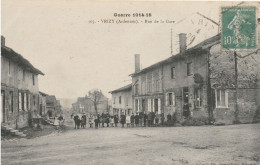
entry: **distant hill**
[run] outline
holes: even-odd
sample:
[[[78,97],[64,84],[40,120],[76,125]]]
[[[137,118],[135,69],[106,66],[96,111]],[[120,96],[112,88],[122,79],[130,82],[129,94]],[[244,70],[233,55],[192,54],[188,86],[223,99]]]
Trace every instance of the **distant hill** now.
[[[56,99],[60,100],[60,102],[63,110],[64,109],[70,110],[72,106],[72,103],[76,102],[77,99],[75,98],[76,99],[66,98],[58,98]]]

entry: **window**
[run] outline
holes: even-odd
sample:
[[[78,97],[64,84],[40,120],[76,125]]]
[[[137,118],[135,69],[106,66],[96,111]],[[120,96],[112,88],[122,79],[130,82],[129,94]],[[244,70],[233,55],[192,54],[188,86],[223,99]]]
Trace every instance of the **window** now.
[[[33,97],[33,104],[35,107],[36,104],[36,100],[34,95]]]
[[[127,96],[125,101],[126,105],[127,107],[128,105],[128,98]]]
[[[216,100],[215,98],[216,102],[216,107],[219,108],[227,108],[228,106],[228,92],[226,90],[222,89],[216,89],[215,94]]]
[[[33,73],[32,75],[32,80],[34,86],[35,84],[35,77]]]
[[[10,107],[11,112],[13,113],[13,91],[10,91],[9,95]]]
[[[22,110],[25,110],[25,105],[24,107],[25,103],[24,105],[25,102],[24,97],[24,93],[21,93],[21,106]]]
[[[116,97],[114,97],[114,101],[113,103],[114,105],[116,101]]]
[[[147,93],[151,93],[152,91],[152,85],[151,81],[148,81],[147,84]]]
[[[121,96],[119,96],[119,104],[121,104]]]
[[[175,77],[175,67],[172,67],[171,70],[171,79],[174,79]]]
[[[10,76],[11,72],[11,61],[9,59],[8,64],[8,73]]]
[[[21,92],[19,92],[18,105],[18,111],[21,111],[22,109],[22,96]]]
[[[135,111],[138,112],[139,112],[139,102],[137,98],[135,101]]]
[[[166,106],[175,106],[175,95],[172,91],[171,93],[167,93],[166,96]]]
[[[194,90],[195,94],[194,93],[195,97],[195,106],[197,107],[201,107],[202,105],[202,93],[200,88],[195,88],[195,92]]]
[[[139,85],[137,83],[135,86],[135,94],[138,95],[139,93]]]
[[[25,81],[25,70],[23,70],[23,81]]]
[[[191,74],[191,64],[193,63],[187,63],[187,76],[190,76]]]

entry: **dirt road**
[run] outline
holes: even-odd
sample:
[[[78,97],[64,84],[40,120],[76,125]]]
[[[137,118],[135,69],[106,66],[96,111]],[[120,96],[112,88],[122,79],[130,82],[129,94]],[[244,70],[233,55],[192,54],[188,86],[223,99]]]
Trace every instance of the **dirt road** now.
[[[54,164],[108,164],[157,164],[207,164],[211,165],[218,164],[260,164],[260,124],[249,124],[247,125],[215,126],[189,127],[175,127],[153,128],[102,128],[97,130],[88,128],[77,130],[72,129],[64,133],[58,134],[53,134],[33,139],[26,139],[10,142],[2,142],[2,164],[6,165],[13,164],[39,165]]]

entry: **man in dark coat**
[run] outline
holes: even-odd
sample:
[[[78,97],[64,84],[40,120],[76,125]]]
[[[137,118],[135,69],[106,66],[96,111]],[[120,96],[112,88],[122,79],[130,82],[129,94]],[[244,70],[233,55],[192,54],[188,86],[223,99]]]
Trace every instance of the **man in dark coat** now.
[[[101,117],[99,113],[97,115],[98,126],[100,127],[101,119]]]
[[[150,111],[148,114],[147,121],[148,119],[148,127],[152,126],[151,125],[152,115]]]
[[[81,124],[81,128],[86,128],[86,115],[84,113],[82,116]]]
[[[123,129],[124,127],[124,125],[126,121],[126,117],[123,113],[121,116],[121,122]]]
[[[104,127],[105,120],[106,118],[106,116],[103,112],[101,116],[102,123],[102,127]]]
[[[109,120],[110,116],[108,112],[107,111],[106,118],[106,122],[108,128],[109,126]]]
[[[152,117],[151,120],[151,125],[154,126],[155,116],[155,112],[151,112]]]
[[[139,117],[138,112],[135,116],[135,122],[137,128],[139,125]]]
[[[118,121],[118,115],[114,115],[114,119],[115,127],[117,127]]]
[[[147,120],[148,118],[147,113],[144,113],[143,118],[144,122],[144,126],[145,128],[147,124]]]
[[[75,130],[77,128],[77,124],[79,119],[79,116],[77,115],[74,116]]]
[[[131,126],[134,127],[134,125],[135,117],[133,113],[132,114],[130,119],[131,121]]]

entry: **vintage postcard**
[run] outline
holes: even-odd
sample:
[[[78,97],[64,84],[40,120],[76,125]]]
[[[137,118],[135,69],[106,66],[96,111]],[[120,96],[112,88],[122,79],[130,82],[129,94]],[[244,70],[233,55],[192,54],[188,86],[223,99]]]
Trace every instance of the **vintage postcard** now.
[[[117,165],[155,165],[162,164],[181,165],[185,164],[198,165],[260,165],[260,45],[260,3],[247,1],[210,2],[200,1],[127,1],[49,0],[2,0],[1,13],[1,161],[2,165],[44,165],[48,164],[59,165],[102,164]]]

